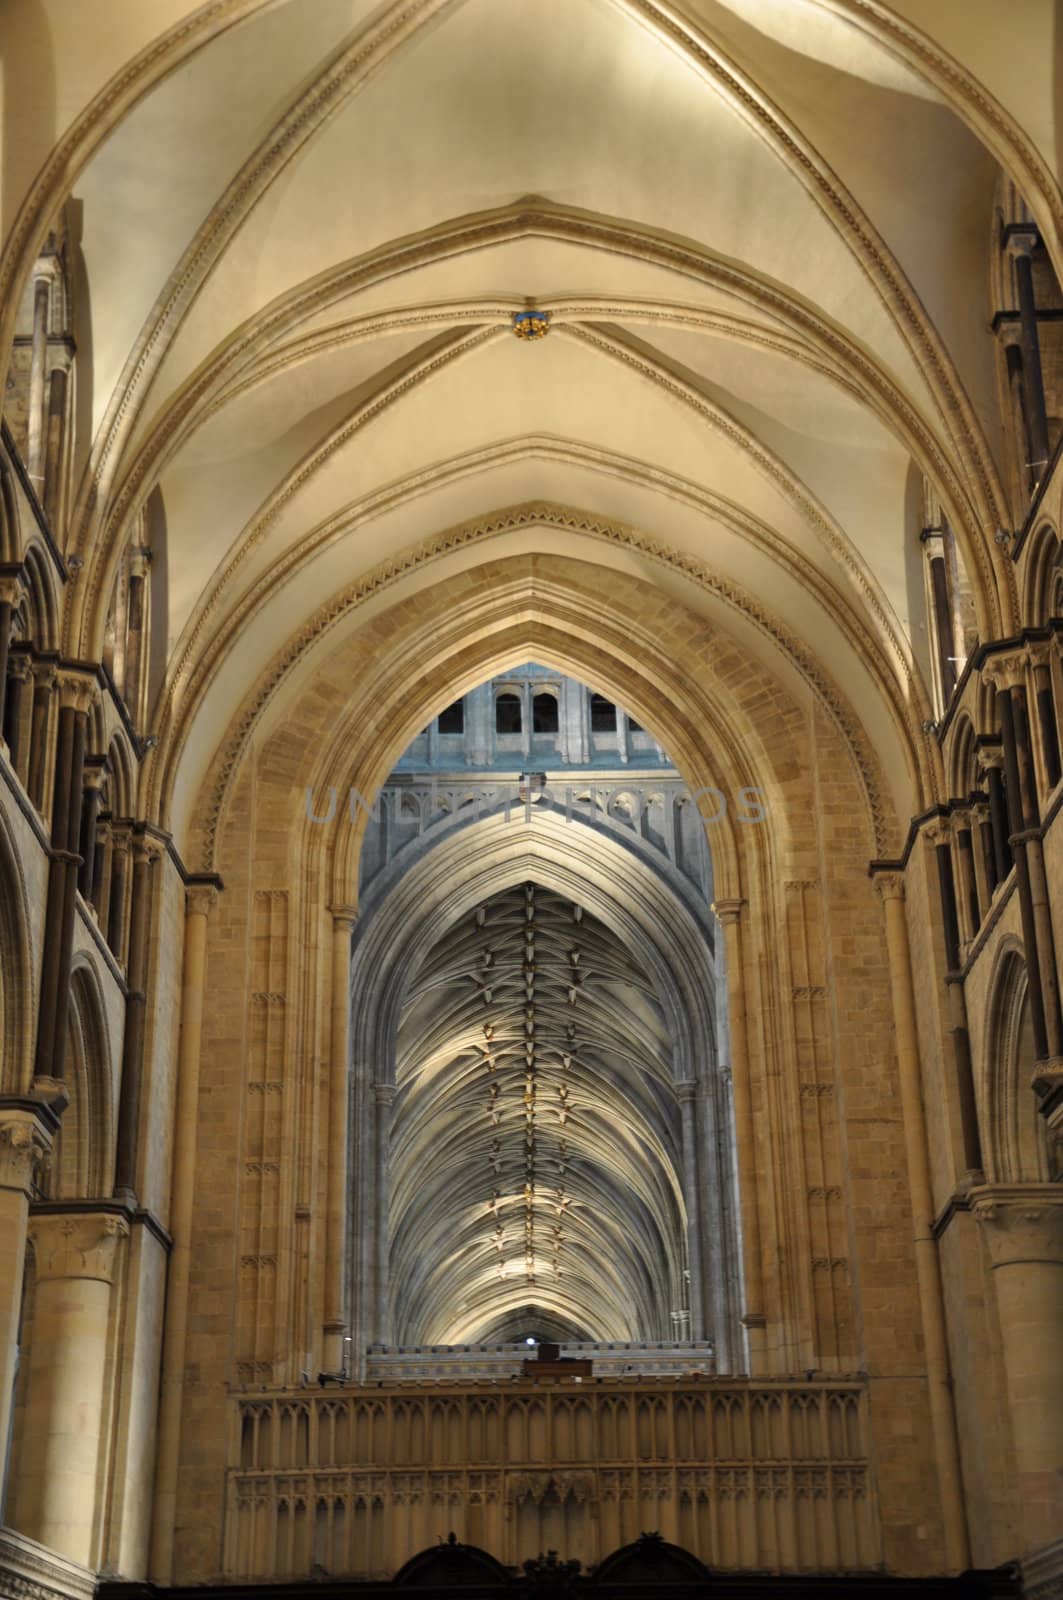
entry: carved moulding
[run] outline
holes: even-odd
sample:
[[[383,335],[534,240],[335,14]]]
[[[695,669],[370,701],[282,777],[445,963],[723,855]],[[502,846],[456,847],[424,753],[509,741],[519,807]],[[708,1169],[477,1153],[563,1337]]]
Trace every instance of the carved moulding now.
[[[459,526],[379,566],[315,614],[274,661],[250,699],[216,762],[204,821],[203,871],[213,870],[218,832],[229,789],[255,727],[274,694],[299,661],[353,611],[418,568],[469,545],[536,524],[579,531],[638,552],[684,575],[737,611],[789,658],[800,675],[812,686],[843,737],[862,781],[876,852],[887,855],[894,830],[891,807],[884,794],[876,758],[857,716],[802,642],[754,598],[697,561],[610,519],[546,503],[532,502]],[[154,804],[161,799],[156,779]]]

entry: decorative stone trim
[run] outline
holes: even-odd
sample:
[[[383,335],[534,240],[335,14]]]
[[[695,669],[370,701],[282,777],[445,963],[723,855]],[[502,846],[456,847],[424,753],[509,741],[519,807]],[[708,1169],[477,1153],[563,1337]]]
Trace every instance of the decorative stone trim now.
[[[22,1190],[28,1197],[32,1192],[34,1177],[40,1164],[51,1151],[52,1133],[45,1120],[55,1126],[55,1118],[43,1105],[36,1109],[25,1102],[22,1106],[0,1105],[0,1188]]]
[[[96,1578],[93,1572],[43,1546],[10,1528],[0,1526],[0,1600],[93,1600]]]
[[[110,1283],[113,1277],[116,1246],[130,1233],[126,1218],[111,1213],[63,1214],[32,1215],[27,1235],[33,1244],[38,1282],[49,1279],[86,1278]]]

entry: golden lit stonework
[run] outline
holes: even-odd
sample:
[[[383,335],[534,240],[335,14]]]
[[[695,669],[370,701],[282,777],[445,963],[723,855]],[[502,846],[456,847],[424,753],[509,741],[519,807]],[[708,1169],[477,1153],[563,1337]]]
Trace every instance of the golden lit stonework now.
[[[517,337],[523,340],[536,340],[544,338],[549,330],[551,317],[548,311],[530,309],[513,314],[513,330]]]

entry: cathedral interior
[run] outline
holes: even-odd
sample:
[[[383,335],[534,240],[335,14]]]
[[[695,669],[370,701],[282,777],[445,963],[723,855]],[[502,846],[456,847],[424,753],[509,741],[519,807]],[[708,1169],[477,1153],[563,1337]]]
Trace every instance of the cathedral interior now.
[[[716,1596],[718,1600],[1063,1600],[1063,0],[5,0],[0,9],[0,1589],[2,1600],[305,1600],[313,1594]]]

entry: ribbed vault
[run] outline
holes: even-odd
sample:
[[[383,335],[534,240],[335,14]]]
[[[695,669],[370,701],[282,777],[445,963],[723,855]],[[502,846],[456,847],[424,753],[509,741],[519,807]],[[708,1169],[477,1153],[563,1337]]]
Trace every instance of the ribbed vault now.
[[[679,1110],[671,1083],[671,1046],[662,1009],[648,976],[615,935],[575,902],[528,881],[488,899],[441,939],[412,982],[399,1031],[396,1099],[391,1148],[391,1318],[394,1341],[401,1345],[478,1342],[490,1330],[515,1339],[528,1331],[529,1308],[539,1308],[582,1339],[642,1341],[673,1337],[670,1311],[685,1311],[686,1219],[681,1190]]]

